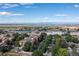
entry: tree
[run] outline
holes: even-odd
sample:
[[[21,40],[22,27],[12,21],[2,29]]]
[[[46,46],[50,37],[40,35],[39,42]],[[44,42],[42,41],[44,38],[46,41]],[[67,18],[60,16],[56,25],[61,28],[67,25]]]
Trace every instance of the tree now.
[[[52,41],[53,36],[52,35],[48,35],[46,40],[50,41],[48,42],[49,44],[53,42]]]
[[[76,47],[74,47],[72,53],[73,56],[77,56],[77,52],[76,49],[77,51]]]
[[[4,53],[10,51],[12,48],[12,46],[8,45],[0,45],[0,52]]]
[[[15,46],[19,46],[19,40],[20,40],[19,36],[14,38],[13,37],[12,41]]]
[[[30,42],[26,42],[23,48],[24,51],[30,51],[31,43]]]
[[[30,36],[26,33],[22,35],[24,35],[24,37],[28,37]]]
[[[4,42],[8,45],[13,45],[13,42],[11,40],[7,40]]]
[[[35,45],[33,44],[31,44],[30,49],[30,51],[34,51],[35,49]]]
[[[44,54],[39,50],[35,50],[32,54],[32,56],[42,56]]]
[[[20,46],[19,41],[15,41],[15,46]]]
[[[56,56],[67,56],[67,49],[65,48],[59,48],[59,49],[56,54]]]
[[[52,54],[53,56],[57,56],[57,55],[59,48],[60,47],[53,46],[52,49]]]
[[[78,38],[74,37],[72,37],[72,42],[77,43],[79,43],[79,42]]]
[[[35,44],[30,42],[26,42],[24,45],[24,47],[22,49],[25,51],[33,51],[37,49],[36,45]]]
[[[58,51],[61,46],[61,36],[57,35],[54,35],[55,44],[52,48],[52,55],[57,55]]]
[[[15,37],[11,40],[14,42],[16,41],[16,37],[17,39],[20,35],[21,34],[17,33],[13,35]]]
[[[48,35],[45,33],[41,33],[38,39],[39,42],[43,41],[46,37]]]
[[[77,43],[79,42],[78,38],[74,37],[68,33],[63,36],[65,36],[65,40],[68,42],[72,42]]]
[[[67,48],[68,47],[68,43],[66,42],[67,41],[62,39],[60,45],[62,48]]]
[[[43,39],[39,45],[38,49],[33,52],[33,55],[37,55],[38,56],[43,55],[43,53],[45,53],[47,49],[49,44],[52,43],[52,35],[47,35],[49,36],[45,36],[41,38]],[[39,53],[39,51],[40,51],[40,52]]]
[[[73,43],[69,45],[71,46],[70,47],[73,49],[73,48],[77,46]]]
[[[46,36],[46,37],[40,44],[39,48],[43,53],[46,52],[47,49],[49,44],[52,43],[52,35],[50,35]]]
[[[65,38],[67,42],[72,42],[72,36],[68,34],[66,34]]]
[[[15,33],[17,34],[14,34],[14,39],[13,37],[12,41],[15,46],[19,46],[19,42],[22,38],[19,33]]]
[[[45,52],[46,51],[48,46],[47,46],[46,42],[41,42],[39,49],[43,52]]]

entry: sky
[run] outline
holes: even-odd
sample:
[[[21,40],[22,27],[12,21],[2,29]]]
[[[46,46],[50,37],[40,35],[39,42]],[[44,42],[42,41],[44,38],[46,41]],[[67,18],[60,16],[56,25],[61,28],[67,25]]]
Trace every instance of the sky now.
[[[79,4],[77,3],[0,3],[0,24],[3,23],[41,23],[46,22],[57,23],[61,23],[59,24],[64,23],[76,23],[74,24],[79,23]]]

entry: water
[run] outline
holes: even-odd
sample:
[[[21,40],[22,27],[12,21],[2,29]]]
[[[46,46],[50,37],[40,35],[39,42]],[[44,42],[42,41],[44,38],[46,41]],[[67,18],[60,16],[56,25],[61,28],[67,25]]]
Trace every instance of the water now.
[[[61,35],[66,33],[67,32],[57,31],[45,31],[49,36],[49,34],[53,35],[57,34]],[[30,33],[35,31],[27,30],[13,30],[15,31],[11,31],[9,32],[18,33]],[[73,35],[79,35],[79,31],[71,31],[70,34]]]
[[[29,33],[33,31],[25,30],[13,30],[8,32],[19,33]]]
[[[57,34],[61,35],[66,33],[67,32],[57,31],[49,31],[45,33],[53,35]],[[70,34],[73,35],[78,35],[79,37],[79,31],[71,31]]]

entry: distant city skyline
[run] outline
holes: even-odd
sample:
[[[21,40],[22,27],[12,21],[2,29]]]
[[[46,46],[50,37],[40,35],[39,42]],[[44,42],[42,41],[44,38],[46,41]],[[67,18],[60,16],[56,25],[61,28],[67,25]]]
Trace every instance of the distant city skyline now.
[[[57,23],[61,24],[62,23],[76,23],[74,24],[79,23],[79,4],[77,3],[0,3],[0,24],[7,23],[37,23],[46,22]]]

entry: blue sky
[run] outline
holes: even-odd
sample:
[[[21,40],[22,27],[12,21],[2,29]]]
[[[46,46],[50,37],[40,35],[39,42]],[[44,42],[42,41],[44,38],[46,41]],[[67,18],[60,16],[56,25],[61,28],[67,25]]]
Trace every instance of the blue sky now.
[[[60,23],[78,23],[79,21],[79,4],[77,3],[0,3],[0,23],[36,23],[45,22]]]

